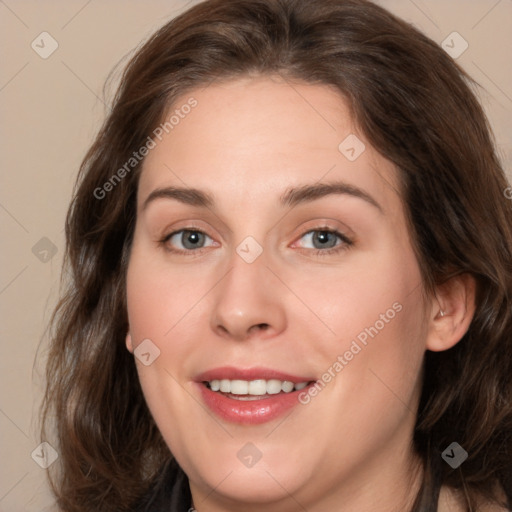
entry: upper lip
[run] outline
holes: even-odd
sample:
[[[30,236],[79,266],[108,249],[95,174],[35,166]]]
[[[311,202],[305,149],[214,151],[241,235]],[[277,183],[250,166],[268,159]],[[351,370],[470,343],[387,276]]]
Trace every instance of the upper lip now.
[[[203,382],[226,379],[231,380],[238,380],[251,381],[261,379],[267,380],[274,379],[282,381],[289,381],[295,384],[305,382],[315,381],[316,379],[310,376],[301,376],[293,375],[269,368],[261,367],[256,367],[243,369],[229,366],[210,369],[196,376],[196,381]]]

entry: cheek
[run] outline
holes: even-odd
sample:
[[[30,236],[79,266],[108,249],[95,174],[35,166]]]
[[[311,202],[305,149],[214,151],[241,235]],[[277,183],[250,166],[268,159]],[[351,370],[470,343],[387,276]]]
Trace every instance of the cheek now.
[[[368,451],[367,455],[378,446],[383,446],[400,431],[400,436],[408,435],[404,428],[412,428],[416,401],[420,390],[421,370],[426,332],[422,316],[423,305],[420,286],[411,292],[410,282],[406,279],[401,280],[389,273],[383,277],[369,275],[375,279],[351,281],[347,278],[344,282],[354,284],[353,291],[344,293],[340,283],[331,283],[323,295],[318,291],[315,297],[309,296],[324,313],[325,322],[337,333],[329,337],[316,335],[317,344],[309,359],[314,361],[320,378],[320,390],[316,396],[304,397],[305,407],[311,410],[311,417],[323,417],[322,435],[332,440],[332,447],[345,451],[347,460],[355,459]],[[336,304],[331,304],[325,295],[337,297]],[[346,447],[345,439],[351,439],[351,448]],[[337,284],[337,296],[334,290]]]
[[[162,259],[149,254],[145,255],[141,251],[133,253],[127,275],[127,301],[130,330],[135,343],[143,338],[149,338],[163,341],[169,338],[169,334],[184,320],[205,294],[208,289],[208,280],[196,270],[189,272],[187,268],[163,264]]]
[[[350,340],[359,337],[363,341],[372,334],[384,338],[383,333],[395,331],[395,335],[405,329],[408,333],[411,329],[410,320],[415,326],[422,316],[421,289],[421,277],[414,255],[406,253],[397,258],[390,252],[383,252],[377,258],[372,254],[356,254],[338,267],[320,268],[301,273],[289,271],[285,278],[292,285],[295,292],[317,317],[316,327],[323,325],[331,331],[331,339]],[[408,335],[404,332],[404,336],[394,336],[397,342]]]
[[[180,417],[180,411],[185,411],[190,405],[187,401],[188,395],[183,392],[183,375],[186,371],[183,364],[190,356],[192,348],[184,336],[182,330],[187,320],[187,312],[196,299],[199,290],[185,286],[185,279],[175,272],[162,269],[160,264],[142,251],[136,248],[131,257],[127,275],[127,298],[128,318],[140,384],[147,404],[168,445],[173,447],[179,444],[179,439],[187,435],[181,428],[182,424],[175,419]],[[137,355],[138,345],[146,347],[143,351],[151,353],[151,362],[147,365]]]
[[[320,373],[329,381],[327,394],[331,393],[341,396],[347,405],[353,401],[353,414],[367,414],[360,406],[361,403],[375,403],[375,411],[390,407],[389,400],[397,402],[391,406],[402,406],[394,393],[407,403],[412,400],[417,389],[425,347],[427,331],[419,267],[412,251],[402,252],[399,259],[390,251],[377,259],[358,257],[358,262],[336,273],[329,269],[323,269],[301,280],[296,278],[294,289],[317,315],[317,319],[305,328],[310,329],[310,338],[315,341],[315,351],[310,355]]]

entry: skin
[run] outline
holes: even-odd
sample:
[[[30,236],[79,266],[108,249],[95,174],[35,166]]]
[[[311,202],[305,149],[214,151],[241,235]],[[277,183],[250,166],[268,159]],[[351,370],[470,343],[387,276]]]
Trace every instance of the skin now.
[[[193,96],[199,104],[146,156],[139,183],[137,220],[127,276],[129,331],[125,343],[131,352],[147,337],[160,349],[160,355],[149,367],[136,360],[144,395],[164,439],[189,478],[194,505],[199,512],[254,511],[339,510],[342,503],[344,512],[406,510],[418,488],[422,469],[411,447],[425,350],[446,350],[458,342],[466,331],[474,311],[474,282],[464,277],[453,279],[428,298],[423,290],[419,266],[407,228],[396,168],[373,149],[357,128],[341,95],[327,86],[286,83],[276,77],[251,77],[215,84],[181,97],[172,108],[177,108]],[[307,405],[297,405],[289,415],[261,425],[238,425],[220,419],[204,406],[194,380],[204,370],[228,365],[243,368],[263,366],[294,374],[321,377],[364,329],[372,326],[396,302],[403,308]],[[366,191],[381,207],[349,194],[331,194],[290,208],[279,203],[279,198],[289,187],[342,181]],[[169,186],[196,188],[209,193],[216,202],[208,208],[187,205],[175,199],[159,198],[142,207],[153,190]],[[353,243],[337,253],[329,253],[306,233],[328,227],[350,237]],[[181,233],[163,244],[164,236],[185,228],[203,231],[208,236],[185,254],[172,253],[169,249],[184,250]],[[367,147],[355,161],[349,161],[337,147],[349,134],[355,134]],[[264,250],[253,263],[246,263],[235,250],[248,235],[254,238]],[[236,457],[239,450],[250,441],[263,455],[256,465],[248,468]],[[344,241],[334,236],[338,248]],[[443,504],[441,510],[455,510]]]

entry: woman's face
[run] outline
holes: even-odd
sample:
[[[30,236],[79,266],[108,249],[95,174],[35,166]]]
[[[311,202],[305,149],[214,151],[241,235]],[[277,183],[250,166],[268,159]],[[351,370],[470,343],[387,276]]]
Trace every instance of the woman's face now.
[[[377,153],[357,129],[341,96],[327,86],[290,84],[269,78],[249,78],[213,85],[180,98],[173,107],[179,114],[145,159],[139,184],[137,220],[127,276],[128,309],[130,330],[126,346],[133,351],[146,400],[165,441],[189,477],[196,509],[221,510],[242,502],[267,504],[266,510],[294,510],[326,504],[357,503],[359,494],[371,495],[382,506],[390,489],[395,493],[390,502],[397,503],[397,480],[406,485],[412,458],[410,448],[428,327],[419,266],[413,251],[393,165]]]

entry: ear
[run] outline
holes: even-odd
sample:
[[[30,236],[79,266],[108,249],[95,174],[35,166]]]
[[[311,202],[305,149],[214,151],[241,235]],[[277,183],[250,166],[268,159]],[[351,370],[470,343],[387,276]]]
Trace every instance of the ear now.
[[[127,333],[125,341],[126,347],[127,348],[129,352],[133,354],[133,349],[134,351],[132,340],[130,333]]]
[[[450,349],[459,342],[468,330],[474,315],[475,309],[476,283],[473,277],[467,273],[452,278],[435,289],[435,298],[432,302],[432,306],[426,348],[432,351],[442,351]]]

